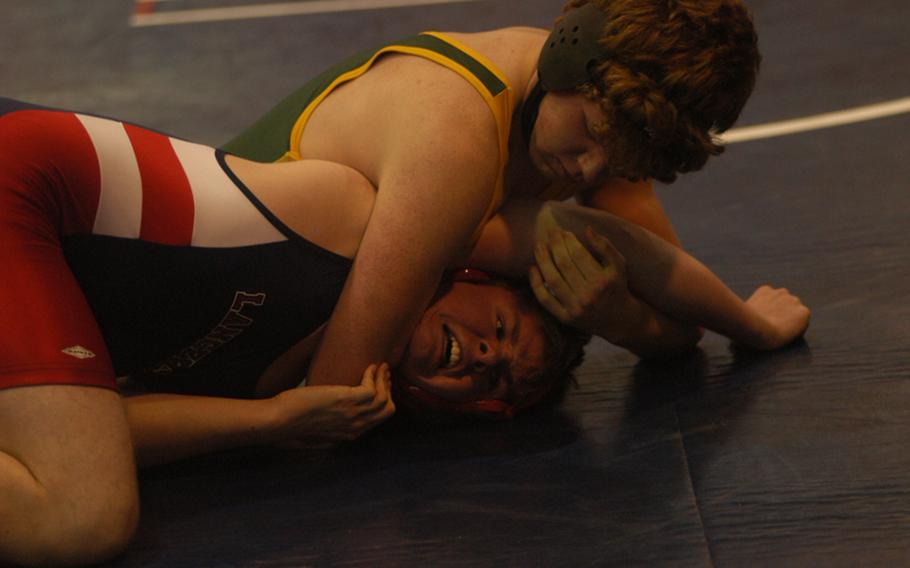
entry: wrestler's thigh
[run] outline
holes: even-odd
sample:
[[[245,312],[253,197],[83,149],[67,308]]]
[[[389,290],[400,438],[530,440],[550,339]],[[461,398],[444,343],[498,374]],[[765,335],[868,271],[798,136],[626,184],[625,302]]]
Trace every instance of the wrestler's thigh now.
[[[0,449],[22,463],[43,488],[59,522],[67,524],[89,519],[94,523],[109,524],[114,533],[131,532],[134,526],[120,526],[135,522],[138,512],[137,481],[130,435],[124,407],[118,394],[113,390],[93,387],[51,385],[0,389]]]

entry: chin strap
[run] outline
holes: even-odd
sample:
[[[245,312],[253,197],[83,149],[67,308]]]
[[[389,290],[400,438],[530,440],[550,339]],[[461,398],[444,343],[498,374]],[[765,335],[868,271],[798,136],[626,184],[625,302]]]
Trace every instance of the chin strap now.
[[[501,400],[489,399],[461,402],[451,401],[429,392],[415,385],[408,385],[398,388],[398,392],[412,399],[418,403],[415,409],[422,413],[437,417],[443,417],[455,415],[470,415],[499,420],[508,420],[513,418],[517,409],[514,405]]]
[[[539,113],[540,105],[546,93],[538,79],[527,99],[522,106],[521,115],[521,124],[523,137],[526,145],[530,147],[531,139],[536,122]]]
[[[511,403],[496,399],[484,399],[462,402],[448,400],[441,397],[412,384],[400,385],[394,383],[396,392],[400,396],[409,397],[419,404],[413,409],[432,416],[441,417],[456,415],[471,415],[496,420],[512,420],[516,413],[533,406],[542,400],[550,389],[542,389],[516,402]]]

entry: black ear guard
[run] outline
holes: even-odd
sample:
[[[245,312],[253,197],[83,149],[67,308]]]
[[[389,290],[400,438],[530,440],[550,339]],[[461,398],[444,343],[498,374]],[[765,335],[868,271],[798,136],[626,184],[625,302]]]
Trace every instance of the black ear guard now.
[[[560,23],[556,26],[544,45],[538,63],[538,72],[540,83],[545,91],[569,90],[591,81],[598,81],[592,74],[591,67],[608,56],[610,52],[600,46],[598,41],[607,18],[605,14],[593,4],[589,3],[568,13]]]
[[[599,78],[591,72],[593,66],[610,55],[609,51],[599,45],[598,40],[607,19],[606,15],[594,5],[589,3],[570,12],[554,29],[543,46],[538,62],[538,81],[522,107],[522,130],[526,143],[530,143],[540,104],[546,92],[574,89],[589,81],[599,85]]]

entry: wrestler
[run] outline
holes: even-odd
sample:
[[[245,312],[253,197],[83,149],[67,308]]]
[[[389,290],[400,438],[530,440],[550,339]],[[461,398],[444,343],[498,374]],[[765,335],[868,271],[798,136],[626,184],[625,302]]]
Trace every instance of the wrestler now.
[[[117,121],[0,100],[0,256],[5,272],[0,294],[0,517],[18,520],[0,527],[0,558],[5,562],[44,564],[88,563],[110,556],[129,542],[138,514],[134,453],[146,464],[227,447],[329,436],[352,437],[393,413],[389,368],[366,364],[359,387],[313,386],[296,389],[333,306],[346,284],[377,198],[371,184],[352,168],[321,161],[261,165]],[[757,348],[776,348],[802,333],[809,314],[789,293],[762,293],[744,304],[691,257],[645,230],[603,212],[556,203],[516,200],[486,226],[472,261],[509,275],[523,275],[536,258],[533,293],[561,320],[588,325],[607,338],[645,353],[639,341],[649,336],[657,353],[684,348],[698,340],[693,326],[703,324]],[[538,315],[513,292],[470,273],[455,280],[421,316],[398,369],[400,402],[416,409],[509,416],[552,392],[555,377],[577,362],[568,349],[560,368],[541,371],[542,362],[552,363]],[[141,396],[121,401],[113,378],[124,372],[146,379],[153,388],[190,393]],[[585,236],[597,259],[561,228],[581,234],[588,225],[607,237]],[[542,250],[532,247],[542,237],[549,239]]]
[[[223,148],[231,153],[264,162],[321,159],[347,166],[363,174],[376,190],[376,199],[349,278],[309,372],[311,384],[356,384],[365,365],[376,360],[397,360],[447,266],[462,264],[489,222],[507,204],[521,198],[562,199],[576,194],[582,202],[627,218],[678,245],[678,240],[653,191],[650,180],[672,181],[678,173],[697,170],[722,149],[712,137],[733,125],[752,90],[760,58],[750,15],[739,0],[674,1],[652,0],[572,0],[554,30],[510,28],[478,33],[426,33],[354,56],[322,74],[290,96]],[[647,332],[637,339],[630,330],[625,342],[642,346],[653,343]]]
[[[373,189],[353,170],[325,162],[267,165],[246,162],[205,147],[117,121],[0,99],[0,262],[5,267],[0,294],[0,563],[65,565],[95,562],[111,555],[127,543],[138,517],[134,451],[141,463],[158,463],[187,455],[253,443],[352,438],[394,413],[388,365],[368,365],[358,387],[318,386],[295,389],[306,373],[306,363],[345,281],[372,205]],[[553,350],[544,330],[542,313],[514,293],[470,272],[459,274],[434,304],[410,357],[411,381],[397,389],[415,407],[506,416],[548,394],[579,359],[583,341]],[[119,398],[115,377],[126,373],[154,389],[183,393]],[[471,394],[449,392],[447,381],[459,374],[473,380]],[[425,340],[433,336],[433,375]]]

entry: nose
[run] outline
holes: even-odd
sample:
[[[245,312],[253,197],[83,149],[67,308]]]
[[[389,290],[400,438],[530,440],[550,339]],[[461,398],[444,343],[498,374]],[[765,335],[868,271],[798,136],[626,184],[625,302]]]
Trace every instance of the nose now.
[[[480,340],[475,349],[472,365],[474,371],[479,372],[483,372],[489,369],[510,361],[512,356],[511,347],[505,343]]]
[[[586,184],[592,184],[597,181],[603,172],[606,166],[606,159],[605,150],[599,145],[595,145],[589,149],[579,157],[578,164]]]

